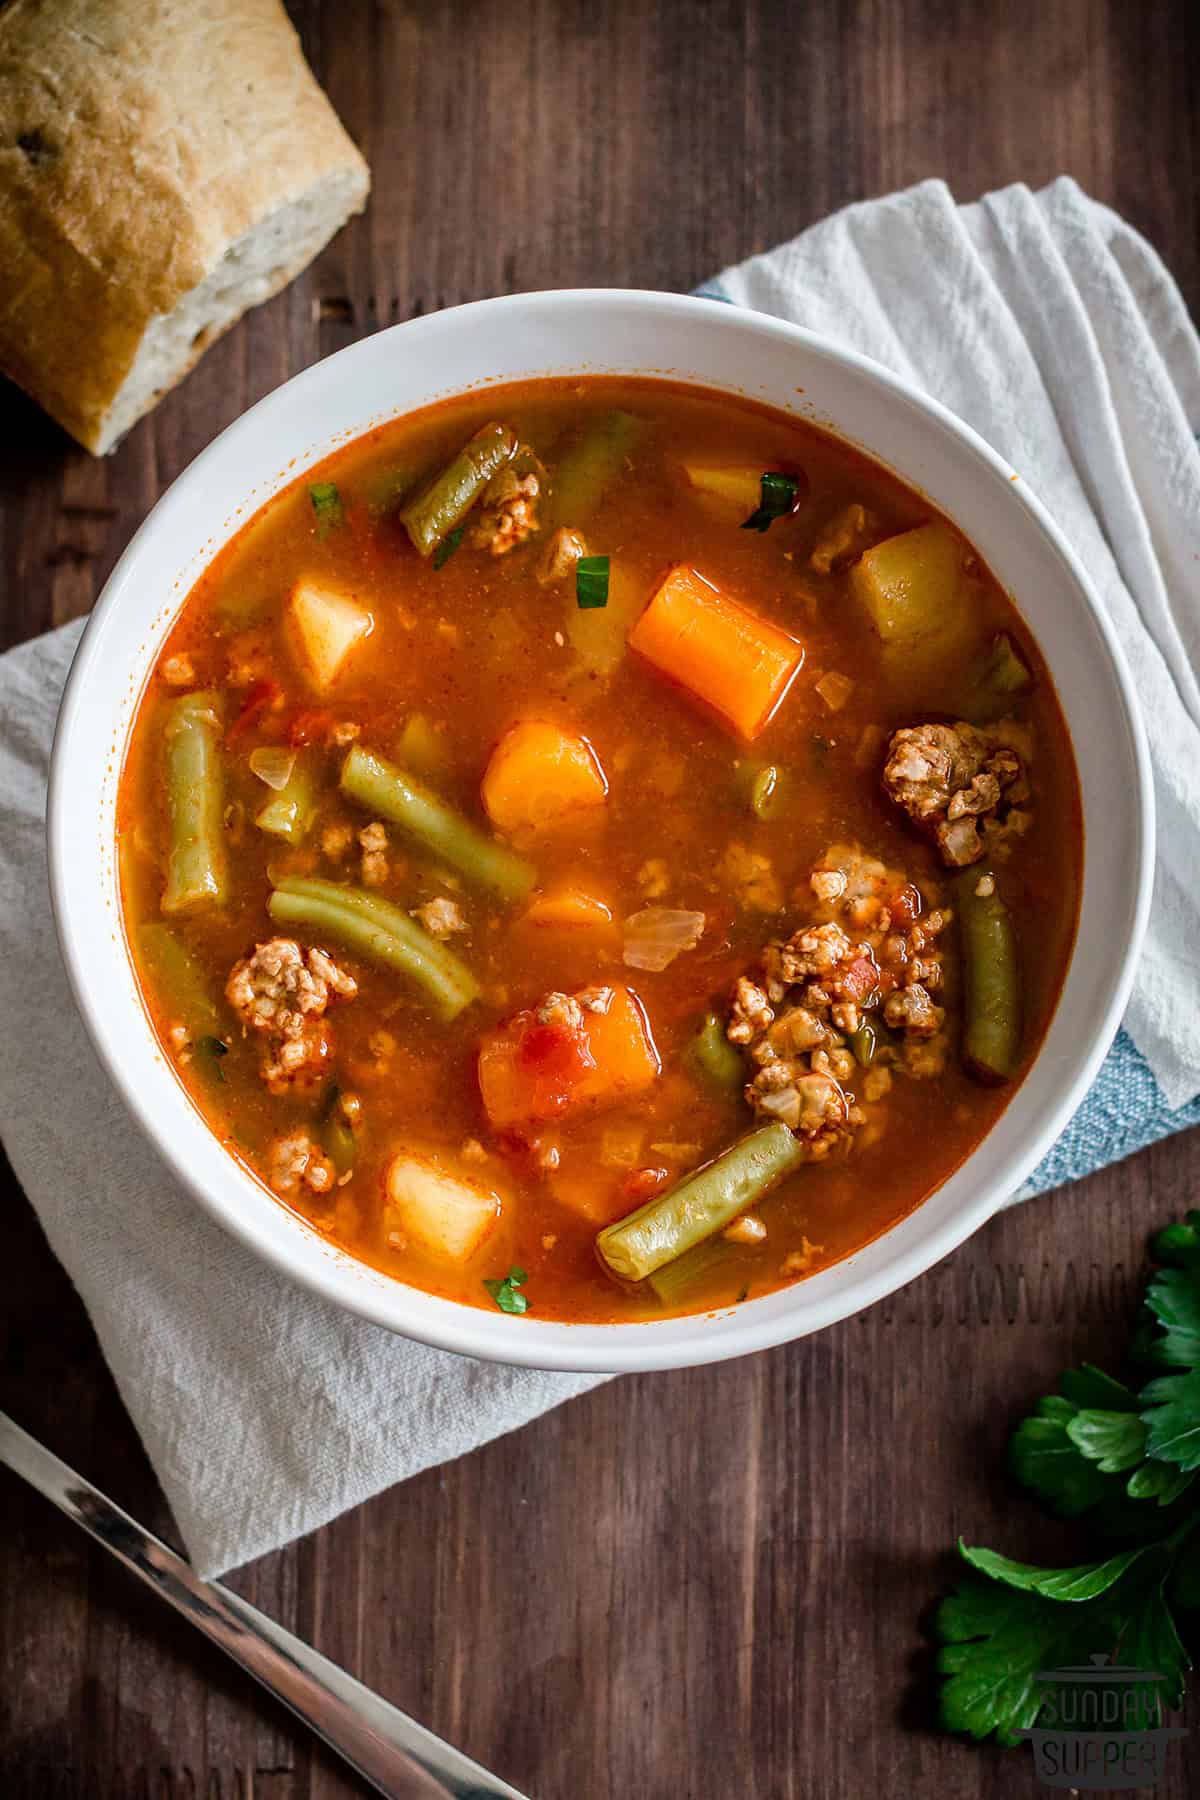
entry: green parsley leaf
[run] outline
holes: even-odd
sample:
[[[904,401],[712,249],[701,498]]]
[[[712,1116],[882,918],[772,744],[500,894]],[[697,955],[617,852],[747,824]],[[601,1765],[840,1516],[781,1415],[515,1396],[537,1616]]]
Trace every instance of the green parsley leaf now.
[[[967,1546],[960,1541],[959,1552],[969,1564],[980,1572],[1012,1588],[1036,1593],[1047,1599],[1073,1603],[1089,1601],[1106,1592],[1148,1551],[1149,1546],[1140,1546],[1119,1553],[1100,1563],[1086,1563],[1064,1569],[1048,1569],[1015,1561],[986,1548]]]
[[[1149,1383],[1141,1395],[1146,1408],[1142,1415],[1147,1427],[1147,1448],[1152,1455],[1188,1471],[1200,1470],[1200,1369],[1194,1369],[1185,1374],[1163,1377]]]
[[[1037,1672],[1105,1653],[1165,1676],[1162,1700],[1179,1706],[1189,1663],[1172,1609],[1200,1611],[1200,1512],[1190,1491],[1200,1468],[1200,1211],[1154,1238],[1151,1250],[1162,1265],[1150,1280],[1135,1342],[1139,1356],[1173,1372],[1152,1379],[1139,1394],[1089,1365],[1063,1373],[1058,1394],[1044,1397],[1010,1440],[1009,1463],[1017,1477],[1065,1517],[1086,1515],[1094,1531],[1124,1545],[1102,1561],[1048,1570],[978,1547],[959,1546],[976,1575],[938,1609],[943,1722],[949,1727],[1009,1743],[1035,1721],[1041,1703],[1033,1680]]]
[[[1143,1401],[1128,1388],[1090,1365],[1065,1372],[1060,1381],[1061,1394],[1041,1398],[1033,1415],[1020,1423],[1009,1444],[1009,1466],[1016,1478],[1039,1495],[1060,1516],[1073,1517],[1102,1508],[1093,1522],[1111,1536],[1154,1536],[1163,1528],[1161,1520],[1139,1523],[1123,1504],[1126,1495],[1132,1500],[1155,1499],[1160,1508],[1172,1504],[1191,1482],[1192,1474],[1151,1456],[1145,1419],[1138,1414]],[[1130,1470],[1125,1483],[1119,1476]]]
[[[1181,1269],[1200,1270],[1200,1210],[1190,1210],[1183,1221],[1176,1221],[1165,1227],[1152,1238],[1150,1248],[1155,1261],[1166,1266]]]
[[[776,519],[792,513],[796,506],[800,485],[797,477],[776,471],[768,471],[762,475],[760,483],[760,505],[742,524],[742,529],[765,533]]]
[[[1152,1342],[1149,1351],[1150,1360],[1165,1366],[1191,1368],[1200,1367],[1200,1269],[1165,1268],[1159,1271],[1151,1281],[1146,1296],[1146,1305],[1163,1330]]]
[[[610,570],[610,559],[607,555],[580,557],[575,565],[576,606],[581,609],[597,609],[606,607],[608,602]]]
[[[1019,1732],[1035,1724],[1043,1700],[1035,1676],[1047,1669],[1088,1662],[1095,1655],[1109,1655],[1168,1677],[1163,1696],[1169,1705],[1179,1705],[1189,1660],[1176,1630],[1163,1590],[1175,1553],[1169,1540],[1098,1564],[1067,1571],[1037,1570],[1027,1565],[1008,1565],[1022,1574],[1019,1582],[969,1580],[939,1606],[935,1624],[943,1646],[937,1664],[944,1677],[940,1708],[943,1724],[981,1739],[994,1732],[1001,1744],[1013,1745]],[[1064,1604],[1048,1592],[1064,1575],[1072,1578],[1072,1593],[1093,1592]],[[963,1554],[973,1561],[980,1554],[963,1548]]]
[[[1177,1708],[1183,1704],[1185,1676],[1191,1666],[1190,1659],[1180,1639],[1164,1591],[1164,1577],[1146,1588],[1139,1605],[1121,1633],[1120,1654],[1124,1662],[1140,1670],[1155,1671],[1167,1678],[1160,1693],[1167,1707]]]
[[[1131,1500],[1155,1499],[1160,1509],[1169,1506],[1187,1490],[1196,1478],[1196,1470],[1182,1470],[1168,1463],[1151,1459],[1146,1461],[1131,1474],[1126,1485],[1126,1491]]]
[[[330,480],[310,485],[308,490],[316,518],[319,537],[323,538],[333,529],[343,524],[345,516],[342,500],[337,485]]]
[[[1134,1468],[1144,1460],[1146,1445],[1146,1428],[1135,1413],[1086,1409],[1078,1412],[1066,1427],[1067,1436],[1088,1460],[1097,1464],[1102,1473],[1113,1474]]]
[[[1084,1409],[1103,1409],[1107,1414],[1127,1413],[1136,1417],[1138,1401],[1131,1391],[1088,1364],[1079,1369],[1065,1371],[1060,1381],[1061,1394],[1041,1398],[1033,1415],[1020,1423],[1009,1444],[1009,1465],[1016,1478],[1039,1495],[1055,1512],[1065,1517],[1075,1517],[1120,1493],[1121,1481],[1101,1469],[1088,1453],[1088,1434],[1080,1444],[1072,1429]]]
[[[220,1060],[228,1054],[229,1045],[221,1039],[212,1035],[207,1035],[200,1038],[197,1043],[197,1052],[207,1064],[210,1074],[223,1083],[226,1079]]]
[[[1098,1504],[1112,1491],[1113,1485],[1068,1437],[1067,1426],[1076,1417],[1076,1410],[1060,1396],[1048,1396],[1039,1401],[1036,1414],[1022,1421],[1009,1443],[1009,1464],[1014,1475],[1063,1517],[1076,1517]]]
[[[434,550],[431,559],[434,570],[440,570],[454,553],[462,542],[466,527],[460,524],[448,533],[438,544]]]
[[[1111,1652],[1117,1636],[1111,1598],[1107,1593],[1079,1606],[1063,1606],[1039,1595],[976,1578],[963,1583],[938,1609],[934,1626],[943,1645],[936,1662],[943,1679],[939,1707],[942,1724],[949,1730],[966,1732],[979,1741],[994,1733],[1001,1744],[1011,1746],[1019,1742],[1019,1732],[1034,1726],[1044,1701],[1035,1676],[1049,1668],[1086,1662],[1091,1655]]]
[[[500,1310],[508,1314],[519,1315],[528,1312],[529,1302],[525,1295],[518,1291],[528,1279],[526,1271],[514,1265],[504,1279],[486,1279],[483,1284],[496,1303]]]

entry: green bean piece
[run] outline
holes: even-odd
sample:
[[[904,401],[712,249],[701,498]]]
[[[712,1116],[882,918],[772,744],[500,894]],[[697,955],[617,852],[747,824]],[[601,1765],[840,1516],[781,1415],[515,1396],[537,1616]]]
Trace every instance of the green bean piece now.
[[[547,517],[548,529],[563,525],[576,526],[583,523],[602,497],[604,491],[621,470],[643,429],[643,421],[628,413],[615,411],[599,415],[588,422],[576,443],[567,449],[552,472]]]
[[[750,788],[750,808],[756,819],[764,822],[774,816],[778,809],[781,798],[781,773],[776,765],[770,764],[759,768],[754,772]]]
[[[287,877],[277,883],[268,903],[269,914],[276,923],[303,926],[325,933],[371,960],[407,976],[424,991],[438,1017],[450,1022],[479,996],[479,986],[471,972],[460,959],[420,928],[406,913],[381,897],[318,878]]]
[[[745,1073],[741,1056],[726,1037],[723,1019],[715,1011],[710,1011],[699,1030],[690,1041],[685,1052],[685,1060],[691,1072],[709,1086],[722,1091],[735,1091],[744,1084]]]
[[[642,1280],[731,1223],[737,1216],[777,1184],[801,1159],[801,1147],[789,1129],[779,1121],[755,1130],[668,1191],[651,1199],[625,1218],[603,1229],[596,1237],[597,1251],[612,1273],[629,1280]]]
[[[864,1020],[855,1031],[850,1034],[847,1040],[851,1051],[860,1067],[867,1068],[872,1064],[876,1053],[878,1037],[876,1029],[869,1021]]]
[[[319,537],[323,539],[332,530],[342,525],[345,521],[344,507],[338,487],[333,481],[322,481],[309,486],[309,494],[316,520]]]
[[[348,753],[339,779],[342,792],[350,799],[394,823],[441,860],[459,871],[474,885],[508,902],[527,896],[536,881],[536,871],[513,851],[484,833],[408,773],[357,744]]]
[[[161,904],[163,911],[173,915],[223,901],[227,887],[222,828],[222,787],[219,742],[222,722],[216,694],[202,691],[184,695],[168,706],[164,728],[166,790],[170,837],[166,884]]]
[[[171,927],[159,921],[148,921],[137,928],[135,940],[138,955],[156,989],[168,997],[171,1007],[193,1040],[219,1035],[220,1021],[218,1008],[201,965],[191,954],[183,941]]]
[[[998,1084],[1010,1079],[1019,1063],[1021,1048],[1021,990],[1016,942],[1011,917],[996,888],[994,875],[976,866],[964,872],[955,883],[964,977],[964,1006],[963,1059],[968,1072],[983,1083]],[[981,894],[977,891],[981,883],[986,887],[990,880],[993,891]]]
[[[316,797],[314,773],[310,759],[298,756],[292,772],[283,788],[274,793],[257,814],[255,822],[259,829],[295,844],[301,842],[308,832],[316,810]]]
[[[491,480],[513,458],[518,446],[517,434],[507,425],[492,422],[482,427],[431,483],[403,506],[399,515],[416,550],[428,558],[465,517]]]
[[[1014,699],[1032,687],[1032,675],[1007,633],[1001,633],[995,637],[986,654],[977,661],[971,673],[968,695],[961,711],[970,723],[983,724],[995,721],[1010,711]]]
[[[685,1304],[689,1295],[716,1266],[731,1261],[734,1254],[732,1246],[718,1236],[708,1239],[647,1276],[647,1285],[664,1307],[673,1309]]]
[[[321,1139],[324,1150],[340,1176],[346,1175],[354,1168],[357,1152],[356,1135],[346,1110],[341,1089],[334,1083],[322,1109],[321,1124]]]

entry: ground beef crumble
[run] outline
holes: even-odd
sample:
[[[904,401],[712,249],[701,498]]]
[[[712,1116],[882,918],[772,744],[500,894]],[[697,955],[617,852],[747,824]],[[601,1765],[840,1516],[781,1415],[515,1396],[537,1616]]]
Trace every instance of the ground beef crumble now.
[[[564,580],[573,572],[579,560],[587,556],[588,552],[586,541],[580,533],[568,527],[561,527],[555,531],[549,540],[537,567],[537,580],[541,586],[552,585]]]
[[[293,1083],[306,1083],[319,1076],[330,1058],[331,1042],[323,1019],[332,997],[351,999],[358,993],[355,979],[337,966],[327,953],[315,946],[304,953],[296,941],[279,937],[258,946],[252,956],[235,964],[226,986],[226,998],[242,1020],[244,1028],[263,1037],[263,1077],[272,1093],[285,1092]]]
[[[282,1195],[296,1193],[302,1185],[318,1194],[328,1192],[336,1184],[336,1172],[333,1165],[304,1130],[298,1130],[276,1141],[271,1148],[269,1162],[271,1186]]]
[[[899,729],[890,738],[883,773],[884,791],[935,841],[946,865],[956,868],[968,866],[986,854],[1004,854],[1007,840],[1026,831],[1031,818],[1024,804],[1031,796],[1027,776],[1028,732],[1013,721],[1002,722],[985,730],[960,722],[953,725],[926,724]]]
[[[499,557],[522,544],[538,530],[536,504],[542,485],[534,472],[519,477],[510,466],[496,474],[487,488],[478,523],[473,527],[470,537],[471,544]]]
[[[817,1160],[846,1147],[867,1116],[862,1105],[885,1098],[894,1072],[915,1076],[937,1073],[944,1064],[947,1041],[944,1009],[935,998],[942,989],[942,954],[937,941],[951,915],[941,907],[929,909],[915,883],[852,846],[833,846],[810,875],[812,921],[766,947],[757,971],[735,982],[726,1030],[728,1039],[743,1051],[749,1076],[745,1096],[757,1117],[782,1120],[801,1141],[808,1159]],[[864,1067],[853,1049],[864,1026],[877,1033],[874,1055]]]
[[[433,937],[440,938],[468,930],[468,924],[457,902],[450,897],[440,896],[411,911],[413,915]]]

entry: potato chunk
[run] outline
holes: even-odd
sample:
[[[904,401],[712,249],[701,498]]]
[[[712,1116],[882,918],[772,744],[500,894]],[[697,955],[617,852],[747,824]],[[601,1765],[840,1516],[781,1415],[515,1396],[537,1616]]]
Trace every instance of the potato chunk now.
[[[448,1174],[430,1161],[403,1152],[392,1159],[386,1175],[385,1231],[388,1235],[398,1232],[435,1259],[453,1264],[463,1263],[475,1254],[495,1229],[503,1206],[499,1194],[480,1183]]]
[[[762,471],[760,467],[732,466],[717,466],[687,463],[684,468],[689,484],[699,492],[727,503],[747,516],[760,505]]]
[[[945,525],[934,522],[886,539],[864,553],[849,573],[849,583],[856,600],[864,608],[878,636],[886,642],[907,643],[957,629],[963,612],[962,580],[963,551],[961,543]]]
[[[331,687],[339,676],[346,660],[373,628],[373,617],[368,609],[349,597],[308,580],[300,580],[295,586],[287,604],[287,616],[295,654],[313,684],[322,691]]]

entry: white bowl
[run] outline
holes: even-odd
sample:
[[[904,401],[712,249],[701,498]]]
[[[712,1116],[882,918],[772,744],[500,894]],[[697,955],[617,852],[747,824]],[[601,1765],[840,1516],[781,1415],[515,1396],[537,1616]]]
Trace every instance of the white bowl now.
[[[1097,1072],[1126,1002],[1152,890],[1153,815],[1149,762],[1130,681],[1113,633],[1079,563],[1021,477],[954,416],[872,362],[783,322],[715,302],[652,293],[584,290],[515,296],[463,306],[383,331],[305,371],[253,408],[200,455],[158,503],[114,570],[82,639],[62,704],[51,771],[48,832],[52,891],[60,941],[78,1004],[101,1058],[135,1118],[197,1201],[257,1254],[315,1292],[381,1325],[440,1347],[502,1361],[558,1369],[614,1371],[677,1367],[739,1355],[803,1335],[857,1311],[915,1277],[958,1245],[1016,1190],[1056,1139]],[[607,1326],[515,1318],[434,1297],[362,1265],[327,1243],[228,1157],[190,1102],[158,1047],[140,1002],[120,923],[115,855],[115,808],[119,773],[135,709],[164,636],[202,568],[246,518],[305,468],[373,425],[453,393],[519,377],[570,374],[655,374],[743,395],[829,426],[921,489],[968,534],[1014,599],[1045,654],[1070,726],[1082,782],[1086,845],[1080,929],[1063,994],[1037,1060],[998,1122],[962,1166],[911,1215],[841,1263],[782,1291],[707,1315]]]

